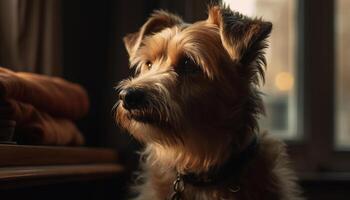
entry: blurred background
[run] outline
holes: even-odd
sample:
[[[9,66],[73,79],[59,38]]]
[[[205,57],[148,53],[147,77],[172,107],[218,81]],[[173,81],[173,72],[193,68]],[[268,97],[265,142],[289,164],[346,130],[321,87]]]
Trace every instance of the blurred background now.
[[[222,0],[232,8],[249,16],[257,16],[273,23],[273,29],[270,39],[270,46],[267,51],[267,71],[266,82],[263,87],[264,97],[267,108],[267,116],[262,118],[260,122],[262,128],[283,139],[289,144],[288,148],[306,194],[311,199],[350,199],[350,120],[350,0]],[[0,65],[14,70],[34,72],[63,77],[71,81],[79,83],[87,89],[91,100],[91,108],[88,116],[77,123],[87,139],[87,146],[115,148],[120,154],[122,161],[131,171],[137,168],[138,157],[134,152],[141,147],[134,139],[119,130],[115,124],[111,110],[118,96],[113,88],[121,80],[130,75],[128,68],[128,57],[122,42],[122,37],[129,33],[137,31],[154,9],[165,9],[180,15],[187,22],[206,19],[206,4],[214,1],[204,0],[179,0],[175,1],[157,0],[121,0],[89,1],[77,0],[73,1],[63,0],[0,0]]]

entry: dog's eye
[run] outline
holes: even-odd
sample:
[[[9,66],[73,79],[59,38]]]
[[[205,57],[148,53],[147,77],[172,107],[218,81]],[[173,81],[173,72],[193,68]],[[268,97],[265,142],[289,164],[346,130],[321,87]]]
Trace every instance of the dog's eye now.
[[[147,68],[147,69],[151,69],[153,64],[152,63],[151,61],[147,61],[145,64]]]
[[[180,63],[178,67],[178,73],[183,74],[195,74],[201,71],[200,66],[193,61],[192,59],[185,57]]]

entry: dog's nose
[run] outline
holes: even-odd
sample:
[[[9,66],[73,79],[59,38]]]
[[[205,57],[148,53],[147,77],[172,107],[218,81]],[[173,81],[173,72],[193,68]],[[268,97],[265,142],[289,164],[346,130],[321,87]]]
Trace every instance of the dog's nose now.
[[[145,92],[141,89],[132,88],[128,88],[120,91],[119,95],[119,99],[123,101],[123,107],[128,110],[133,109],[135,109],[143,107],[146,103]]]

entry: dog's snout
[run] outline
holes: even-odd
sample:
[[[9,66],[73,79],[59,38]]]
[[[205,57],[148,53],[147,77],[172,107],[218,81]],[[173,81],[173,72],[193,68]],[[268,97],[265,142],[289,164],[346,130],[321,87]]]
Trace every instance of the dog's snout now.
[[[128,88],[120,91],[119,95],[119,99],[122,100],[123,104],[123,107],[128,110],[133,109],[141,108],[141,107],[145,106],[146,102],[146,97],[145,92],[141,89],[132,88]]]

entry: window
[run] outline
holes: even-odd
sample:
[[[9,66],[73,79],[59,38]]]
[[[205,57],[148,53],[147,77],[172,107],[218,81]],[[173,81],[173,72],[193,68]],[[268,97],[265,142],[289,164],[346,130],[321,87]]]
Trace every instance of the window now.
[[[238,11],[246,15],[254,17],[263,17],[264,20],[273,22],[273,30],[269,40],[270,44],[266,54],[267,61],[266,82],[263,88],[265,104],[267,107],[267,117],[261,120],[261,127],[268,130],[272,133],[287,139],[295,138],[297,135],[297,125],[296,120],[297,116],[296,85],[296,45],[296,0],[225,0],[224,2],[228,4],[231,9]]]
[[[350,58],[347,54],[350,50],[350,25],[347,21],[350,17],[350,0],[339,0],[335,1],[325,0],[224,0],[231,8],[249,16],[257,16],[272,22],[274,26],[270,39],[270,46],[267,50],[267,62],[266,83],[263,90],[266,94],[265,101],[268,116],[261,121],[261,127],[278,136],[287,139],[289,152],[299,173],[315,173],[319,175],[325,172],[348,172],[350,168],[349,154],[350,140],[350,92],[349,88],[350,80]]]
[[[350,84],[350,59],[349,55],[350,49],[350,24],[348,21],[350,18],[350,1],[346,0],[338,0],[336,6],[336,29],[335,33],[336,39],[336,80],[336,90],[337,94],[336,105],[336,132],[336,145],[341,148],[350,147],[350,92],[349,88]]]

